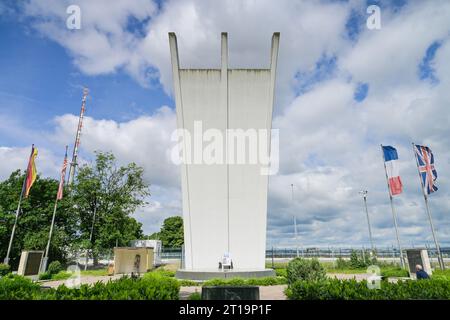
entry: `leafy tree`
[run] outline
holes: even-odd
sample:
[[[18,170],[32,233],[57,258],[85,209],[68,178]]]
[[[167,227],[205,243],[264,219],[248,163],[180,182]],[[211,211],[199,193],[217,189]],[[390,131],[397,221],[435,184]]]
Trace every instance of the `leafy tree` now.
[[[143,168],[139,167],[133,163],[118,167],[113,153],[97,152],[95,164],[82,166],[79,171],[74,185],[71,191],[74,205],[74,210],[78,218],[80,237],[85,248],[90,248],[94,257],[94,264],[97,264],[99,254],[117,245],[122,246],[127,245],[130,240],[142,238],[142,224],[138,222],[131,216],[137,208],[145,204],[144,198],[149,195],[148,187],[143,180]],[[89,241],[94,215],[95,211],[95,221],[93,232],[92,241]]]
[[[23,199],[10,255],[10,264],[16,269],[20,256],[21,250],[44,250],[47,244],[49,232],[58,185],[58,181],[53,179],[45,178],[38,176],[32,187],[28,198]],[[11,174],[9,178],[0,183],[0,259],[5,258],[9,241],[15,218],[16,211],[23,182],[25,178],[25,174],[18,170]],[[49,253],[49,260],[59,260],[63,262],[67,259],[67,250],[77,238],[76,219],[71,213],[71,204],[70,199],[64,198],[58,202],[58,209],[55,220],[54,230]]]
[[[160,231],[152,234],[146,238],[151,239],[156,239],[161,240],[164,247],[180,247],[183,245],[184,241],[183,220],[181,216],[174,216],[165,219],[162,227]]]

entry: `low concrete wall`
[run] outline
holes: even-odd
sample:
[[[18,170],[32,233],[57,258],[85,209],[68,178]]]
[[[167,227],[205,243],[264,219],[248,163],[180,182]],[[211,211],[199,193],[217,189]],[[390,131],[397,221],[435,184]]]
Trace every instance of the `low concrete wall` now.
[[[200,281],[219,278],[220,279],[243,278],[255,278],[268,277],[275,276],[275,271],[272,269],[268,269],[253,271],[245,271],[241,270],[237,271],[199,271],[185,270],[181,269],[176,271],[176,278],[180,279],[193,280],[198,280]]]

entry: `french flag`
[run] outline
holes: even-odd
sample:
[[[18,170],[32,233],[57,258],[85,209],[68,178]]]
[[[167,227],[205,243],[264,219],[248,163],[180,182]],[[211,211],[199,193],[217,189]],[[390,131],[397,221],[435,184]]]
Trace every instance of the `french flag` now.
[[[399,174],[398,163],[398,156],[397,151],[394,147],[390,146],[382,146],[385,164],[386,172],[388,179],[389,188],[392,196],[402,193],[402,183]]]

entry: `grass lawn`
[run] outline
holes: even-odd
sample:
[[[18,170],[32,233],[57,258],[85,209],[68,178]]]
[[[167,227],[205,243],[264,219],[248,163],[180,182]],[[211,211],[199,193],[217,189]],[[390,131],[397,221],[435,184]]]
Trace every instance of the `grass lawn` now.
[[[434,279],[437,278],[441,279],[450,280],[450,269],[443,270],[435,269],[432,274],[432,278]]]
[[[82,270],[81,273],[82,276],[107,276],[108,274],[108,269],[106,268],[102,268],[104,269],[100,269],[86,270],[87,271]]]

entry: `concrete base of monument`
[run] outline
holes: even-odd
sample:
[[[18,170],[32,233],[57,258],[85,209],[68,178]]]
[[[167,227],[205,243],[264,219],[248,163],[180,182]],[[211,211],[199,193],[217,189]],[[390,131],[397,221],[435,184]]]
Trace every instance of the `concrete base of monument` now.
[[[220,279],[243,278],[253,278],[270,277],[276,275],[274,269],[253,270],[235,269],[222,271],[217,269],[213,270],[193,270],[179,269],[176,273],[176,278],[180,279],[191,280],[195,280],[200,281],[219,278]]]

